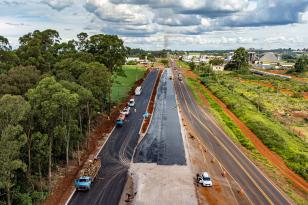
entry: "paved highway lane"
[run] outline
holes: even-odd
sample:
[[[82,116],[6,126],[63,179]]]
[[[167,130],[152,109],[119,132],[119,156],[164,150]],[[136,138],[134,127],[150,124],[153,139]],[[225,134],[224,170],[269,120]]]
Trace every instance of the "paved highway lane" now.
[[[182,81],[182,82],[176,79],[175,84],[176,91],[182,112],[192,128],[203,141],[219,161],[239,184],[253,204],[259,204],[282,205],[290,204],[290,202],[285,195],[281,193],[277,187],[271,183],[253,163],[245,156],[222,130],[218,126],[214,121],[212,117],[207,114],[202,108],[198,106],[191,93],[188,89],[186,83]]]
[[[127,179],[127,173],[134,149],[136,147],[138,139],[138,135],[143,119],[142,115],[146,110],[156,79],[158,75],[158,70],[152,70],[147,76],[142,85],[143,91],[141,96],[135,96],[136,106],[136,112],[132,111],[125,121],[123,127],[119,128],[115,128],[105,145],[98,155],[102,162],[102,166],[94,183],[90,191],[86,192],[75,192],[69,203],[71,205],[96,205],[100,204],[107,205],[114,205],[118,204],[125,184]]]
[[[169,79],[170,74],[172,76],[171,69],[166,69],[162,75],[158,89],[156,97],[154,113],[152,119],[148,132],[137,147],[134,158],[135,163],[141,162],[146,163],[156,163],[159,165],[174,165],[172,164],[184,165],[186,164],[185,153],[179,120],[178,112],[176,102],[173,81]]]

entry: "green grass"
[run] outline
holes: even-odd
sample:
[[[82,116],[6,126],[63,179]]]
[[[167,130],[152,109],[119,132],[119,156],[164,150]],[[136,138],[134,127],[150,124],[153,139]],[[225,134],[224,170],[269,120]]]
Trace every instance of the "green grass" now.
[[[114,78],[114,82],[112,88],[112,92],[111,96],[112,100],[114,103],[118,103],[124,98],[128,95],[128,93],[134,85],[136,81],[137,81],[143,77],[145,72],[146,72],[146,68],[133,65],[125,65],[124,67],[123,65],[123,70],[126,76],[127,77],[121,76],[117,76]]]
[[[226,128],[227,133],[235,140],[239,142],[242,145],[249,150],[251,150],[255,149],[253,145],[250,141],[241,131],[222,109],[202,88],[202,86],[196,79],[188,78],[187,83],[198,103],[200,104],[201,101],[197,93],[196,94],[196,89],[198,89],[206,98],[210,105],[212,109],[212,112],[215,116],[217,120],[217,118],[223,123]]]
[[[176,66],[179,67],[186,69],[189,69],[190,68],[188,63],[187,63],[183,61],[180,60],[176,61]]]
[[[307,144],[301,139],[295,135],[291,133],[280,123],[271,117],[270,113],[263,113],[258,111],[255,104],[244,96],[246,95],[242,93],[237,93],[238,89],[230,90],[227,85],[220,80],[220,83],[216,81],[209,78],[203,78],[203,81],[211,91],[227,105],[227,107],[257,135],[265,145],[282,157],[288,166],[296,172],[301,175],[307,180],[308,178],[307,170],[308,166]],[[238,79],[233,79],[235,85],[237,80]]]
[[[198,104],[202,105],[202,101],[199,96],[197,92],[201,92],[206,98],[211,106],[209,110],[229,137],[235,142],[238,142],[248,150],[250,154],[248,156],[264,165],[268,173],[270,173],[274,180],[279,180],[281,176],[276,175],[277,168],[275,167],[262,155],[259,152],[251,142],[241,131],[226,114],[220,107],[215,100],[210,97],[204,90],[201,84],[195,79],[187,78],[186,81],[190,90],[191,90]],[[293,184],[289,181],[281,187],[287,193],[289,197],[293,199],[296,204],[301,205],[305,204],[305,198],[304,198],[291,188]]]

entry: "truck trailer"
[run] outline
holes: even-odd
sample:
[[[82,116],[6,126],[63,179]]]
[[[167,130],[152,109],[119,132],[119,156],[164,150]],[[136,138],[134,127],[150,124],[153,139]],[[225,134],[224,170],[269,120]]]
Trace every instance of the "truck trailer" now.
[[[79,176],[80,176],[77,180],[76,178],[74,182],[76,189],[77,190],[86,191],[90,190],[91,186],[95,179],[101,166],[101,161],[98,159],[96,158],[92,160],[87,161],[84,167],[80,172]]]

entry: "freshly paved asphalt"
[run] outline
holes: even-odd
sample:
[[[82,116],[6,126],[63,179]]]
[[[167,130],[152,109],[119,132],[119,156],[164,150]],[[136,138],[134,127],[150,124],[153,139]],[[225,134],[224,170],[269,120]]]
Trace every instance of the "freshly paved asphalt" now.
[[[135,96],[136,106],[136,112],[132,111],[125,121],[123,127],[114,129],[114,130],[98,156],[101,160],[102,166],[94,183],[90,191],[86,192],[75,192],[69,203],[71,205],[96,205],[100,204],[107,205],[118,205],[123,189],[127,179],[127,173],[132,156],[138,140],[138,135],[143,119],[143,114],[146,110],[156,78],[158,74],[158,70],[152,70],[147,76],[142,85],[143,89],[141,96]]]
[[[283,205],[291,204],[285,195],[280,192],[276,186],[272,184],[252,162],[245,156],[222,130],[218,126],[208,114],[199,106],[197,104],[187,86],[185,82],[175,79],[175,88],[178,98],[178,99],[182,112],[195,133],[199,136],[223,166],[239,184],[250,200],[254,204],[260,204]],[[175,67],[174,63],[172,63],[172,67]]]
[[[166,69],[163,74],[161,78],[156,97],[154,113],[152,119],[148,132],[144,137],[141,142],[137,147],[134,158],[135,163],[139,162],[148,163],[156,163],[159,165],[171,165],[175,164],[180,165],[186,165],[185,153],[179,120],[174,88],[173,81],[168,78],[171,74],[171,69]]]

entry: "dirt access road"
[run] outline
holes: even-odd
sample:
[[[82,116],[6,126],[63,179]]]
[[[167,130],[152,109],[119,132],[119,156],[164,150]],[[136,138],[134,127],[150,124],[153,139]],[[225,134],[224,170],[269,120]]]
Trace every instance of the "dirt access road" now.
[[[287,204],[291,204],[290,200],[268,179],[263,174],[241,151],[219,127],[209,114],[204,111],[201,107],[197,105],[185,82],[175,79],[175,87],[181,109],[183,114],[190,126],[208,148],[227,171],[238,183],[251,201],[255,204],[267,204],[274,205],[279,204],[283,205]],[[174,62],[172,66],[176,66]]]

